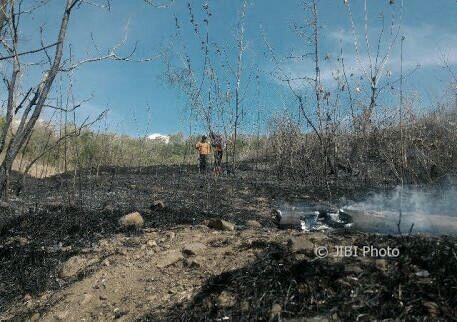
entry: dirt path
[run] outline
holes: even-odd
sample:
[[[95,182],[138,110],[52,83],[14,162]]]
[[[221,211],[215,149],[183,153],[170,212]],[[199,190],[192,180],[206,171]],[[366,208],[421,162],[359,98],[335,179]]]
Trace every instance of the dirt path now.
[[[244,246],[261,241],[286,240],[289,234],[283,233],[269,234],[267,230],[221,231],[210,229],[204,226],[197,226],[193,228],[181,227],[167,231],[148,229],[142,234],[135,236],[116,235],[109,239],[102,239],[90,249],[85,250],[83,254],[72,257],[60,267],[58,278],[64,281],[78,280],[56,292],[47,292],[33,296],[25,295],[22,304],[14,306],[7,312],[0,316],[5,320],[20,316],[27,316],[32,320],[55,321],[70,321],[111,320],[116,318],[127,321],[135,320],[143,317],[146,313],[161,316],[174,306],[193,297],[209,277],[241,268],[254,261],[261,250]]]

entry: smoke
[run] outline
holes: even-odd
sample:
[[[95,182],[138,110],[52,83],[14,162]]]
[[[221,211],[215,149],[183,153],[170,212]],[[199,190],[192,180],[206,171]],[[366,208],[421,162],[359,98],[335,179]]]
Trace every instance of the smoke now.
[[[449,185],[445,187],[419,187],[413,186],[397,187],[389,192],[371,194],[363,201],[351,204],[342,208],[354,217],[355,227],[367,231],[375,231],[385,233],[395,233],[399,231],[397,225],[401,211],[402,216],[400,229],[404,233],[408,232],[413,224],[413,232],[423,232],[441,235],[442,234],[457,234],[457,190],[455,186]]]
[[[353,229],[369,232],[389,234],[399,234],[399,227],[401,233],[427,233],[437,235],[457,235],[457,188],[454,184],[443,187],[431,186],[427,187],[407,186],[402,188],[399,186],[389,191],[369,194],[364,200],[357,202],[347,202],[339,211],[335,208],[328,204],[324,204],[305,202],[281,202],[278,206],[282,218],[300,218],[302,225],[302,230],[306,231],[346,227],[352,226]],[[342,215],[350,216],[352,224],[346,224]],[[398,227],[400,212],[402,217]],[[318,220],[320,215],[324,220]]]
[[[410,186],[406,186],[402,189],[399,185],[393,190],[388,192],[371,194],[368,198],[361,202],[350,205],[350,208],[364,210],[370,212],[378,212],[389,211],[398,213],[401,207],[403,212],[422,213],[432,215],[438,215],[457,216],[457,188],[450,186],[443,188],[421,188]]]

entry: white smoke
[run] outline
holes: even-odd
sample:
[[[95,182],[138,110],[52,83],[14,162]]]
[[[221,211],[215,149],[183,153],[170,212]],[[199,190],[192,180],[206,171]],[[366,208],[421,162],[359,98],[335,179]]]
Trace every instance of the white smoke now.
[[[445,187],[428,187],[424,188],[412,186],[399,187],[387,192],[372,194],[363,201],[354,203],[344,207],[354,218],[355,226],[363,230],[393,233],[398,232],[397,225],[401,211],[401,231],[406,234],[414,223],[413,232],[425,232],[435,234],[457,234],[457,190],[455,186],[450,185]]]

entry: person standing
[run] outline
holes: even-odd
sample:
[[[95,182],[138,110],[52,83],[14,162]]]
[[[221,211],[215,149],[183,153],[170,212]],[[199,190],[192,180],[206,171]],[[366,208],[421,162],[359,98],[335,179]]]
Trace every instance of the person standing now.
[[[208,157],[211,152],[211,145],[207,142],[207,138],[204,134],[196,145],[196,149],[198,150],[199,156],[199,170],[202,174],[202,172],[206,172],[207,165],[207,161]]]
[[[222,136],[212,133],[212,145],[214,149],[214,166],[215,164],[214,172],[217,176],[218,175],[222,173],[222,160],[223,156],[224,144],[222,137]]]

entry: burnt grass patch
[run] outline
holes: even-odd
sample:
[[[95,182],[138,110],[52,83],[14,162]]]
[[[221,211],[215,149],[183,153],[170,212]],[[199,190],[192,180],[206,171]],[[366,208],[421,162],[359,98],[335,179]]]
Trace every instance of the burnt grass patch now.
[[[376,236],[366,235],[358,238],[354,244],[365,245],[369,243],[376,247],[381,247],[387,243],[398,245],[401,255],[397,260],[387,260],[386,268],[378,265],[375,260],[364,262],[353,258],[336,262],[328,259],[299,258],[283,246],[275,243],[253,245],[257,248],[262,248],[263,252],[256,261],[245,267],[210,277],[197,294],[190,300],[173,307],[164,314],[151,312],[142,317],[143,321],[167,320],[194,321],[221,321],[225,320],[248,321],[265,321],[291,318],[322,317],[332,320],[358,321],[367,321],[397,318],[401,320],[421,320],[427,317],[432,320],[455,320],[457,312],[457,273],[456,238],[431,239],[418,236],[410,237]],[[416,274],[418,268],[428,270],[430,277],[421,277]],[[360,266],[360,271],[354,272],[345,268],[348,264]]]
[[[60,265],[73,256],[83,253],[95,245],[99,240],[120,232],[127,234],[141,234],[141,231],[129,231],[121,230],[118,223],[119,218],[129,210],[117,209],[108,213],[101,210],[89,210],[72,206],[68,207],[50,206],[46,207],[31,208],[28,213],[18,217],[3,229],[0,240],[0,312],[5,310],[9,305],[22,300],[25,294],[36,295],[48,291],[57,290],[85,277],[91,270],[86,270],[85,275],[65,281],[58,279],[58,272]],[[157,228],[170,228],[178,225],[193,224],[197,219],[202,221],[212,214],[196,213],[182,209],[167,209],[143,212],[146,227]],[[21,243],[21,239],[26,241]]]
[[[34,183],[24,188],[16,200],[22,199],[22,209],[28,209],[1,231],[0,238],[0,312],[22,301],[25,294],[38,295],[43,292],[57,290],[83,278],[92,273],[90,269],[72,279],[64,281],[57,278],[59,266],[71,257],[83,253],[99,241],[119,232],[118,218],[132,211],[139,211],[145,219],[145,228],[169,229],[179,225],[200,224],[209,218],[221,218],[243,226],[248,219],[256,219],[274,235],[273,223],[270,214],[259,212],[257,197],[265,200],[264,210],[272,207],[274,199],[310,197],[319,200],[326,197],[326,190],[318,187],[296,186],[252,176],[248,173],[219,178],[203,177],[194,172],[170,168],[153,168],[135,172],[116,170],[102,172],[99,177],[88,174],[78,176],[77,199],[69,205],[64,201],[72,192],[74,178],[68,174],[42,180],[28,179]],[[263,320],[300,317],[324,316],[344,320],[368,320],[390,318],[413,320],[427,316],[433,319],[452,320],[457,316],[457,260],[456,239],[452,237],[425,237],[421,236],[399,237],[363,234],[353,241],[353,235],[339,236],[354,245],[395,246],[400,249],[400,258],[387,262],[386,268],[380,267],[374,260],[367,262],[354,258],[340,261],[320,260],[310,257],[298,257],[283,245],[261,240],[243,244],[242,249],[252,248],[259,252],[255,261],[239,269],[207,277],[203,286],[193,298],[186,300],[164,312],[147,312],[142,320],[216,320],[228,317],[235,320]],[[353,195],[353,190],[342,188],[332,193],[335,197]],[[156,209],[150,206],[157,200],[164,200],[164,208]],[[362,269],[357,273],[347,270],[347,264],[357,265]],[[224,247],[230,240],[221,240],[209,247]],[[425,269],[431,276],[421,277],[416,274]],[[106,203],[113,206],[110,211],[103,210]],[[125,234],[137,234],[142,232],[130,231]],[[220,300],[229,294],[229,300]],[[19,238],[28,239],[25,244]]]

